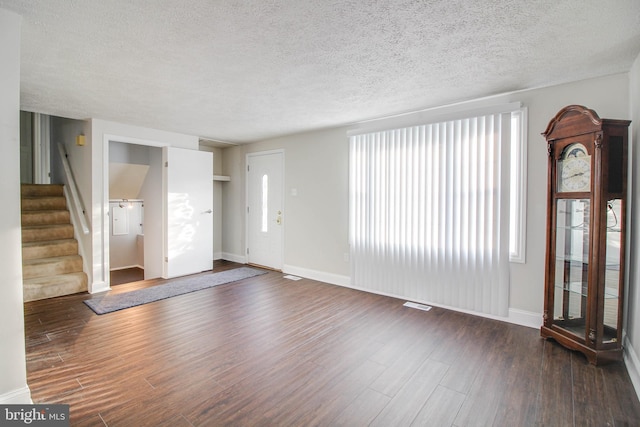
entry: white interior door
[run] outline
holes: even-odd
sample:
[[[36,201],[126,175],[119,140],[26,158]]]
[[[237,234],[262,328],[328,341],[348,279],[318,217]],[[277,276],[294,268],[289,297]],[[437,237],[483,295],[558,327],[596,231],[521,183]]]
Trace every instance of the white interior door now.
[[[284,207],[283,206],[283,152],[278,152],[249,154],[247,158],[248,190],[247,231],[247,258],[249,263],[263,266],[278,270],[282,269]]]
[[[165,147],[163,151],[164,169],[165,224],[165,277],[182,276],[212,269],[213,255],[213,170],[212,153],[199,151]]]

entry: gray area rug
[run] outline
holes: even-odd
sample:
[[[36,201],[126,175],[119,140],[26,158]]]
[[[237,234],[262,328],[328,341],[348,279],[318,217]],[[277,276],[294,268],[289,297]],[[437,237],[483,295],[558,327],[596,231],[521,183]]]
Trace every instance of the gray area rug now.
[[[229,283],[255,276],[266,274],[266,271],[247,267],[242,267],[234,269],[220,272],[181,279],[176,280],[169,283],[119,294],[107,295],[82,301],[97,314],[103,314],[128,308],[200,290],[223,284]]]

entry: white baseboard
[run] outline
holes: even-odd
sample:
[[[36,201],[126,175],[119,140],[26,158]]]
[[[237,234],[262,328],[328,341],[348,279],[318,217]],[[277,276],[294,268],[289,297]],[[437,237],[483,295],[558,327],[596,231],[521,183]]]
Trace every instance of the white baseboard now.
[[[32,404],[32,401],[29,387],[25,385],[23,388],[19,389],[0,395],[0,404],[4,405],[13,404]]]
[[[139,268],[144,270],[144,267],[140,265],[128,265],[130,266],[118,267],[114,268],[110,268],[110,271],[116,271],[128,269],[133,268]]]
[[[289,265],[283,265],[283,273],[289,274],[302,277],[327,283],[346,287],[350,287],[350,277],[348,276],[341,275],[330,273]]]
[[[240,255],[224,252],[223,252],[221,256],[222,259],[243,264],[246,264],[246,258],[244,255]]]
[[[629,375],[637,396],[640,398],[640,360],[626,334],[623,338],[623,359]]]
[[[542,318],[543,318],[542,313],[538,313],[521,310],[517,309],[509,308],[509,312],[507,322],[536,329],[538,329],[543,325]]]
[[[217,260],[224,259],[223,254],[222,252],[215,252],[213,256],[213,260]]]

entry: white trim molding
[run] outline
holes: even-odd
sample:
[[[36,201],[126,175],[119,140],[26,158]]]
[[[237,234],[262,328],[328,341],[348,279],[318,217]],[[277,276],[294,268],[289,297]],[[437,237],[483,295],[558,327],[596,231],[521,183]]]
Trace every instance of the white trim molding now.
[[[94,294],[109,291],[111,290],[109,283],[104,281],[96,281],[98,282],[93,282],[93,283],[89,292],[90,294]]]
[[[283,267],[283,273],[302,277],[327,283],[350,288],[350,284],[351,280],[349,276],[341,275],[314,270],[285,264]]]
[[[469,103],[463,103],[431,108],[382,118],[359,122],[352,125],[347,129],[347,137],[358,135],[392,129],[397,129],[401,128],[440,122],[456,120],[476,116],[504,113],[510,113],[522,108],[522,102],[502,103],[485,102]]]
[[[507,322],[536,329],[538,329],[542,326],[543,322],[543,317],[542,313],[538,313],[522,310],[511,308],[509,308],[509,312]]]
[[[526,231],[527,193],[527,149],[528,145],[527,141],[528,129],[528,110],[525,106],[519,109],[511,112],[512,120],[512,127],[510,173],[510,235],[509,239],[510,245],[510,262],[522,263],[526,263]]]
[[[11,391],[0,396],[0,405],[19,404],[32,404],[32,401],[29,387],[26,384],[24,387]]]
[[[623,331],[623,359],[633,386],[637,395],[640,399],[640,360],[629,340],[627,335]]]

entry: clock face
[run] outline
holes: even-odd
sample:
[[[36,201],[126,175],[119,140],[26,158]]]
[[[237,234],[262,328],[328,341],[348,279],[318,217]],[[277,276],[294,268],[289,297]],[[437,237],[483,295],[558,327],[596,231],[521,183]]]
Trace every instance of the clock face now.
[[[563,192],[586,192],[590,191],[591,175],[591,158],[583,144],[577,143],[568,145],[563,152],[559,162],[558,185],[558,191]]]

